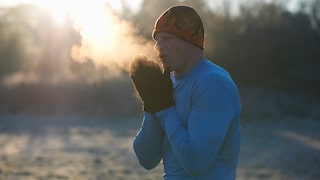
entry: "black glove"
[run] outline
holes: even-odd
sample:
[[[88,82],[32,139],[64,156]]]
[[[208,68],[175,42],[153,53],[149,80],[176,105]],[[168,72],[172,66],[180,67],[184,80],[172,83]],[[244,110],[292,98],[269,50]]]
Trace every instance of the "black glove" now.
[[[170,72],[166,70],[163,74],[159,64],[154,61],[150,61],[144,56],[137,56],[133,61],[130,66],[130,76],[135,86],[135,88],[139,95],[142,102],[144,111],[154,113],[171,106],[175,106],[175,102],[173,96],[173,87],[172,82],[170,78]]]

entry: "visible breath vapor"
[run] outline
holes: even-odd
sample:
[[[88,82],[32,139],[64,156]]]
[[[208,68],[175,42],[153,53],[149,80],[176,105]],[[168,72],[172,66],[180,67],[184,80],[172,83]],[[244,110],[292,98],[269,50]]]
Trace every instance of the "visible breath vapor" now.
[[[24,14],[24,23],[33,28],[32,31],[25,30],[23,25],[15,24],[22,29],[24,38],[18,40],[21,44],[20,51],[23,55],[21,68],[1,78],[0,83],[2,83],[7,87],[15,87],[19,85],[40,84],[58,85],[59,83],[70,82],[82,82],[90,84],[97,83],[123,75],[123,71],[128,71],[130,63],[137,55],[144,55],[151,59],[155,59],[156,56],[152,40],[141,37],[136,27],[130,22],[120,18],[103,0],[99,0],[90,2],[86,1],[69,1],[54,1],[61,4],[61,6],[52,2],[55,6],[47,5],[45,11],[34,11],[34,14]],[[61,11],[64,12],[65,18],[69,20],[64,22],[74,24],[64,24],[60,22],[57,26],[48,14],[54,14]],[[70,35],[70,29],[75,29],[80,36],[80,41],[74,45],[74,32]],[[8,31],[9,36],[16,37],[15,31]],[[96,69],[92,68],[93,63]],[[38,5],[42,8],[42,3]],[[47,11],[51,13],[43,13]],[[73,61],[70,61],[70,56]],[[18,21],[12,23],[19,23]]]
[[[81,36],[81,44],[74,45],[71,50],[71,57],[76,61],[82,63],[91,60],[97,68],[106,67],[111,74],[117,75],[122,69],[127,71],[131,60],[137,55],[144,55],[151,59],[155,58],[155,55],[153,47],[153,42],[138,36],[136,28],[128,22],[116,16],[115,14],[108,10],[104,10],[101,14],[97,14],[94,18],[87,22],[79,20],[76,25],[76,27]]]

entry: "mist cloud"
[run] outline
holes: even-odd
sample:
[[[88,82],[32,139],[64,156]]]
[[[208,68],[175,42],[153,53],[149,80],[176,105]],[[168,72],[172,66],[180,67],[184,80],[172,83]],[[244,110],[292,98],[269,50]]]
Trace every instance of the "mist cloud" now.
[[[5,86],[10,87],[26,84],[57,84],[65,82],[83,82],[91,84],[99,82],[122,75],[124,71],[128,71],[130,62],[138,55],[144,55],[151,59],[156,59],[153,41],[142,36],[134,24],[117,16],[116,13],[106,6],[98,2],[88,4],[71,10],[68,15],[68,20],[63,24],[57,25],[52,14],[45,9],[44,10],[37,6],[23,5],[11,8],[16,10],[9,16],[16,21],[10,21],[3,31],[7,33],[8,38],[4,39],[3,44],[9,45],[13,46],[7,54],[8,59],[14,58],[3,65],[16,68],[12,71],[2,75],[0,80]],[[6,11],[11,12],[10,7]]]
[[[155,52],[153,48],[153,42],[138,35],[136,27],[129,22],[119,18],[111,10],[105,10],[102,16],[93,19],[91,23],[82,25],[81,24],[76,27],[81,36],[81,43],[73,46],[71,50],[71,57],[77,62],[83,63],[87,61],[92,61],[97,68],[102,67],[108,68],[109,72],[116,73],[120,70],[127,70],[131,60],[137,55],[146,55],[148,58],[155,59]]]

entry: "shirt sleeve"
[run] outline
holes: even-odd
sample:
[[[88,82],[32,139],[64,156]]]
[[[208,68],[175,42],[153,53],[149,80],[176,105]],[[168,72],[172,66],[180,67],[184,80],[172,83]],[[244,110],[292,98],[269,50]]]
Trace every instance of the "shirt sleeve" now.
[[[156,116],[150,113],[146,112],[145,111],[143,121],[140,129],[135,137],[133,141],[133,148],[138,159],[140,164],[146,169],[149,170],[155,168],[159,163],[162,157],[162,147],[164,138],[164,134],[160,123]]]
[[[195,84],[194,92],[191,94],[192,98],[192,102],[190,114],[189,114],[187,127],[183,126],[176,112],[175,107],[171,107],[161,111],[156,114],[159,119],[168,138],[173,151],[178,158],[185,171],[189,174],[198,174],[204,171],[212,165],[223,143],[228,130],[229,125],[235,116],[233,97],[230,90],[223,79],[204,78]]]

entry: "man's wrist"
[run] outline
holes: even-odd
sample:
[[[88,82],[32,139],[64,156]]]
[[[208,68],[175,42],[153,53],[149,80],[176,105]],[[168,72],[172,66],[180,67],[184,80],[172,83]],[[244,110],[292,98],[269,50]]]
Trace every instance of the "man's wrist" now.
[[[171,107],[168,107],[159,111],[155,113],[155,116],[159,119],[162,126],[164,129],[164,125],[169,113],[170,113],[170,112],[175,110],[174,106],[169,106]]]

